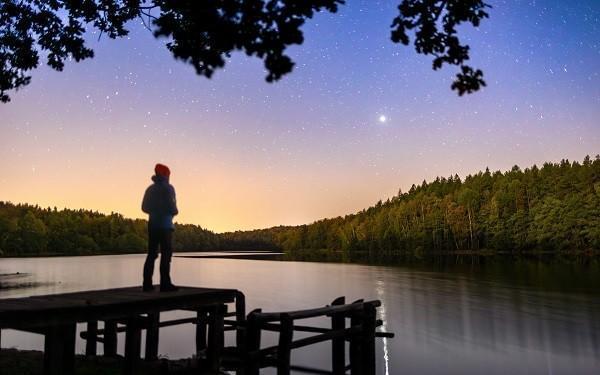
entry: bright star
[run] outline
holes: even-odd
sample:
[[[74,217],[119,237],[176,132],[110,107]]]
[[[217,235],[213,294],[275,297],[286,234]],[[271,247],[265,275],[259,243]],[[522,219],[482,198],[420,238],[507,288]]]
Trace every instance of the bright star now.
[[[385,115],[380,115],[378,120],[379,120],[380,123],[384,123],[388,120],[387,119]]]

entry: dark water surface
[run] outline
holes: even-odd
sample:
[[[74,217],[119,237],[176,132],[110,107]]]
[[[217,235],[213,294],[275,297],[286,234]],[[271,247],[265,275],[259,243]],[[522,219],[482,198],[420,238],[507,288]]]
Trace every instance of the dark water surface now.
[[[265,311],[308,308],[324,305],[343,294],[350,300],[361,298],[381,300],[380,317],[385,323],[383,330],[397,333],[394,339],[378,340],[378,374],[600,374],[600,270],[596,267],[561,265],[552,266],[528,263],[436,269],[345,264],[209,258],[173,258],[173,278],[176,283],[193,286],[235,288],[242,290],[247,297],[248,311],[259,306]],[[144,255],[44,258],[0,259],[0,277],[0,298],[138,285],[140,281]],[[160,353],[171,358],[190,357],[194,350],[194,329],[191,325],[161,329]],[[41,336],[13,331],[2,331],[2,346],[29,349],[40,349],[44,346]],[[330,346],[321,345],[293,353],[293,361],[298,364],[328,367]],[[77,350],[83,353],[84,343],[78,340]],[[121,352],[124,339],[120,338]],[[176,313],[169,316],[186,316]]]

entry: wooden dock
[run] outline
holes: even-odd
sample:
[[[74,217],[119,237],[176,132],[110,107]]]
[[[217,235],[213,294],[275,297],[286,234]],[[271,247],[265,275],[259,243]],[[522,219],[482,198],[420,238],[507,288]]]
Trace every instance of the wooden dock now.
[[[236,289],[221,289],[182,287],[176,292],[157,292],[143,292],[141,287],[122,288],[20,298],[0,299],[0,329],[15,329],[44,335],[44,374],[72,374],[75,354],[76,323],[87,323],[86,340],[86,355],[96,355],[96,342],[104,342],[104,355],[116,355],[118,331],[126,331],[125,354],[125,374],[134,372],[136,361],[140,359],[141,335],[142,330],[146,330],[146,359],[155,359],[158,353],[159,327],[169,325],[198,322],[203,324],[196,324],[198,350],[205,349],[208,366],[217,372],[223,346],[224,319],[227,311],[225,304],[236,302],[236,316],[243,317],[245,305],[243,294]],[[160,312],[183,310],[196,312],[196,318],[168,322],[160,322]],[[98,322],[104,322],[104,329],[98,329]]]
[[[177,292],[143,292],[140,287],[122,288],[20,298],[0,299],[0,329],[15,329],[44,335],[44,375],[72,375],[74,371],[76,332],[76,323],[86,323],[88,329],[79,333],[86,342],[86,356],[96,356],[98,342],[103,345],[104,356],[117,357],[117,332],[125,332],[125,344],[123,373],[129,375],[140,371],[142,332],[146,335],[144,360],[155,361],[158,357],[159,329],[163,327],[190,323],[195,325],[197,374],[221,374],[224,369],[245,375],[258,375],[263,367],[276,367],[278,375],[288,375],[293,371],[317,374],[345,375],[349,371],[351,375],[376,375],[375,338],[380,337],[393,338],[393,333],[376,331],[384,323],[377,318],[377,309],[381,304],[379,300],[346,302],[344,297],[336,298],[330,305],[306,310],[282,312],[263,312],[259,308],[246,315],[245,296],[239,290],[181,287]],[[292,365],[291,351],[322,342],[331,342],[331,370]],[[194,311],[193,317],[161,321],[160,313],[175,310]],[[261,337],[265,331],[275,332],[279,337],[277,345],[266,347],[262,346]],[[317,318],[330,322],[330,327],[301,325],[303,320]],[[234,331],[236,336],[234,347],[224,348],[224,331]],[[228,312],[228,306],[234,302],[234,311]],[[295,334],[302,334],[300,338],[294,338]]]

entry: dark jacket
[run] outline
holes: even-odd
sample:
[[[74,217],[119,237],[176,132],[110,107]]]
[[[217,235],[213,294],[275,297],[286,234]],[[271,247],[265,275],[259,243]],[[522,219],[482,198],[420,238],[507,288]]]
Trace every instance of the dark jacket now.
[[[173,217],[179,213],[176,204],[176,199],[174,187],[169,184],[168,178],[160,175],[156,175],[151,177],[154,183],[147,188],[144,195],[142,205],[142,211],[149,214],[149,225],[151,228],[170,229],[174,229],[173,221]]]

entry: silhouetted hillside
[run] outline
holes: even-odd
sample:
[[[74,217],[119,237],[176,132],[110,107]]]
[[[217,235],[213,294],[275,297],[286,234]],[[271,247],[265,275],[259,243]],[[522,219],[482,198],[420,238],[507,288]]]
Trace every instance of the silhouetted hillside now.
[[[600,250],[600,156],[593,160],[587,156],[582,163],[564,160],[559,163],[545,163],[540,169],[536,166],[522,170],[517,166],[504,173],[487,171],[467,176],[463,181],[456,175],[412,186],[410,190],[355,214],[329,219],[320,220],[312,224],[295,227],[276,227],[271,229],[223,234],[221,238],[238,244],[273,243],[279,249],[298,255],[304,250],[337,250],[343,252],[406,252],[416,255],[432,253],[453,253],[465,250],[490,250],[517,253],[529,251],[565,252],[576,250],[588,252]]]
[[[355,214],[315,222],[311,224],[292,227],[282,226],[259,230],[216,234],[199,226],[177,224],[174,245],[176,251],[224,250],[282,250],[295,256],[312,250],[333,251],[347,254],[367,252],[371,254],[400,252],[418,256],[443,253],[459,253],[466,250],[484,250],[520,253],[531,251],[558,253],[580,252],[595,253],[600,250],[600,156],[586,157],[582,163],[564,160],[559,163],[545,163],[540,169],[536,166],[522,170],[517,166],[504,173],[487,171],[467,176],[463,181],[456,175],[412,186],[410,190]],[[127,219],[118,214],[107,215],[85,210],[60,210],[29,205],[0,202],[0,251],[5,255],[73,254],[143,252],[146,248],[146,220]]]

